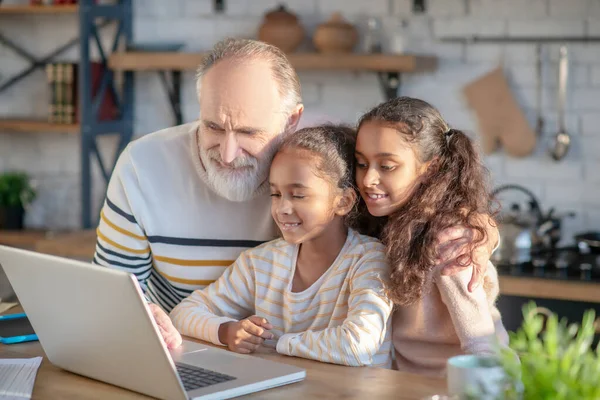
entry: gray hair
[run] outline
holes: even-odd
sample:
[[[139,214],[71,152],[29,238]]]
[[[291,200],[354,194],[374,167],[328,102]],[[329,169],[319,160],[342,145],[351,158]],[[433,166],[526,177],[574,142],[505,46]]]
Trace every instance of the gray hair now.
[[[271,65],[273,75],[279,85],[279,92],[282,99],[283,110],[287,112],[291,112],[295,106],[302,103],[301,92],[298,75],[287,58],[284,52],[278,48],[269,44],[259,41],[247,39],[237,39],[229,38],[217,43],[204,59],[197,69],[196,78],[196,85],[198,96],[200,96],[201,83],[202,78],[213,65],[224,59],[230,59],[234,58],[242,60],[255,59],[262,59],[268,61]]]

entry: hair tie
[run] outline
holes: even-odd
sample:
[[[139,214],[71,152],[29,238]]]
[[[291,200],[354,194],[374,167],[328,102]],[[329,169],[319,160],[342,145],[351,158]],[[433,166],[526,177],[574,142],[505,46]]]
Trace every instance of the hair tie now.
[[[455,133],[454,129],[450,129],[445,133],[445,137],[447,138],[449,138]]]

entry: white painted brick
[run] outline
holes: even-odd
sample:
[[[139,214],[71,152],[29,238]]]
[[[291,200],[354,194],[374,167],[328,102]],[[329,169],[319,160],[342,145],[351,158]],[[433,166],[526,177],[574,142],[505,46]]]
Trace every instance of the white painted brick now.
[[[321,90],[320,85],[315,83],[303,82],[302,78],[300,78],[302,95],[303,103],[306,106],[314,105],[319,103],[321,96],[320,97]]]
[[[587,34],[590,36],[596,36],[594,37],[600,36],[600,18],[591,18],[587,20]]]
[[[258,30],[261,22],[257,19],[249,19],[245,18],[243,19],[224,19],[219,21],[216,26],[215,37],[215,41],[223,40],[229,37],[244,38],[256,39],[258,34]]]
[[[590,7],[591,0],[570,0],[566,1],[562,0],[549,0],[549,6],[550,16],[555,17],[568,17],[585,18],[588,14]]]
[[[213,1],[184,0],[183,0],[183,4],[180,6],[182,10],[182,15],[188,17],[198,16],[203,15],[210,15],[214,13]],[[228,6],[230,2],[229,0],[224,3]],[[163,2],[169,5],[173,2]]]
[[[413,4],[412,0],[392,0],[392,14],[396,16],[398,15],[403,16],[408,16],[412,14],[413,12]]]
[[[597,172],[600,168],[600,163],[595,163],[591,162],[586,165],[586,174],[586,178],[583,199],[584,204],[598,208],[600,208],[600,184],[599,175]]]
[[[166,2],[162,0],[133,0],[133,15],[136,17],[180,17],[185,15],[182,11],[191,1],[183,1],[179,0]],[[195,1],[192,3],[209,5],[213,2],[203,1]]]
[[[584,113],[581,118],[582,122],[582,133],[585,135],[591,135],[596,137],[600,137],[600,114],[595,112],[591,113]]]
[[[471,62],[492,61],[516,68],[523,64],[535,65],[535,45],[529,44],[488,44],[478,43],[476,44],[468,44],[466,47],[466,61]]]
[[[181,43],[185,45],[185,50],[190,51],[194,51],[205,50],[211,48],[217,40],[217,27],[221,22],[221,18],[188,18],[172,19],[162,18],[154,19],[148,18],[137,20],[134,26],[134,41],[145,43]]]
[[[450,36],[451,37],[455,36],[460,37],[472,35],[484,36],[500,36],[506,33],[506,21],[502,19],[483,19],[468,17],[463,18],[436,19],[433,26],[435,36],[441,38]]]
[[[434,17],[458,17],[465,16],[467,11],[467,2],[462,0],[428,0],[426,4],[426,13]]]
[[[45,173],[66,174],[77,174],[80,170],[80,140],[78,136],[67,134],[56,133],[52,134],[39,135],[38,139],[39,155],[38,164],[44,167]]]
[[[582,163],[574,152],[569,152],[565,158],[559,162],[554,162],[547,153],[547,147],[546,143],[542,143],[536,147],[536,153],[525,158],[511,158],[506,162],[505,169],[507,178],[522,178],[561,181],[569,181],[581,177],[583,173],[583,167]]]
[[[544,185],[541,181],[532,179],[517,177],[508,177],[504,176],[494,180],[493,185],[493,189],[497,189],[501,186],[510,184],[521,186],[531,191],[539,201],[542,201],[544,197]],[[513,190],[505,190],[498,193],[497,198],[501,203],[503,207],[509,207],[511,202],[516,202],[525,205],[529,202],[529,197],[525,194],[519,191]],[[505,159],[505,164],[512,160]]]
[[[371,0],[367,1],[353,0],[322,0],[318,2],[317,8],[320,14],[327,18],[333,13],[338,12],[342,13],[342,15],[349,15],[353,14],[375,16],[384,16],[389,15],[390,9],[388,0]]]
[[[589,161],[593,161],[600,162],[600,129],[599,127],[596,137],[588,136],[584,136],[580,138],[581,142],[582,151],[584,160]],[[600,169],[597,174],[600,175]]]
[[[600,66],[592,66],[591,69],[590,77],[590,81],[593,86],[600,86]]]
[[[600,47],[596,44],[586,44],[572,43],[567,46],[568,50],[569,62],[577,64],[600,64]],[[550,45],[545,46],[549,59],[553,62],[558,62],[560,45],[548,44]]]
[[[596,0],[590,0],[589,8],[588,10],[588,14],[586,14],[590,17],[600,17],[600,3]]]
[[[579,203],[583,201],[584,185],[580,182],[568,183],[562,182],[560,184],[550,183],[546,184],[545,193],[545,202],[556,204],[568,204]]]
[[[545,0],[504,0],[500,1],[496,0],[470,0],[470,13],[475,16],[494,17],[502,18],[503,17],[543,17],[547,16],[547,4]]]
[[[466,46],[465,53],[466,61],[470,63],[475,63],[484,61],[487,62],[496,62],[501,60],[503,56],[505,46],[498,44],[470,44]]]
[[[233,16],[257,16],[262,17],[267,13],[276,9],[280,4],[285,6],[289,11],[299,15],[313,14],[317,11],[316,0],[285,0],[281,1],[275,0],[254,0],[250,1],[244,0],[225,0],[225,14]],[[211,4],[213,1],[201,1]],[[190,1],[196,2],[199,0],[187,0]]]
[[[484,163],[486,167],[489,171],[493,182],[497,182],[503,177],[504,173],[504,168],[505,158],[497,153],[496,154],[484,155],[482,158]]]
[[[464,58],[464,45],[460,43],[445,43],[429,39],[422,40],[413,40],[406,44],[406,53],[422,54],[429,55],[435,55],[438,59],[438,71],[443,70],[440,66],[444,61],[453,60],[462,61]]]
[[[358,84],[350,86],[336,83],[332,84],[324,85],[322,89],[322,99],[318,111],[319,115],[322,115],[332,119],[351,124],[356,123],[359,117],[367,111],[384,100],[379,88],[377,85],[368,85]]]
[[[588,65],[579,65],[572,61],[569,65],[568,76],[568,80],[567,84],[568,88],[579,87],[588,87],[590,83],[590,70]],[[555,62],[551,65],[545,65],[543,68],[543,85],[548,88],[557,88],[558,84],[558,65]]]
[[[573,107],[583,110],[600,110],[600,88],[579,88],[574,91],[573,96]]]
[[[546,18],[537,20],[513,19],[508,20],[508,35],[512,37],[540,37],[581,36],[585,35],[585,24],[583,20],[567,19]]]
[[[384,39],[384,48],[389,52],[397,52],[393,47],[393,38],[397,36],[403,39],[406,46],[410,47],[411,43],[427,39],[431,41],[433,37],[432,24],[431,18],[424,16],[416,16],[409,18],[400,18],[396,16],[382,17],[382,24],[385,38]]]
[[[586,218],[585,231],[600,231],[600,206],[597,204],[595,204],[596,208],[588,208],[586,214]],[[594,206],[593,204],[590,206]]]
[[[543,131],[543,135],[547,137],[555,135],[558,129],[558,117],[557,113],[553,112],[544,112],[543,115],[544,122]],[[569,134],[576,135],[581,135],[581,130],[580,119],[578,115],[574,114],[567,114],[565,117],[565,121],[566,129]],[[535,114],[532,109],[531,116],[532,114],[531,125],[534,128],[536,119],[537,118]]]

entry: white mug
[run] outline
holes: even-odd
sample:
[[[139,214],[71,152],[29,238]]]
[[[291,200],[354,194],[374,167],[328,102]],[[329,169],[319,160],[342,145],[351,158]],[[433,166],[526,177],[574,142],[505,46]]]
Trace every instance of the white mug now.
[[[460,398],[473,398],[489,400],[494,400],[503,398],[503,392],[505,380],[507,376],[497,357],[490,355],[463,355],[450,358],[447,362],[447,376],[448,394]]]

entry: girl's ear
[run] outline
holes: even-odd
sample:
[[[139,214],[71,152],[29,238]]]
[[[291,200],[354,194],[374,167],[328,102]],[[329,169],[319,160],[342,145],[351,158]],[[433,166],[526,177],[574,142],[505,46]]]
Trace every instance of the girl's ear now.
[[[350,213],[356,203],[357,197],[356,191],[352,188],[346,188],[336,199],[335,213],[340,216],[344,216]]]

